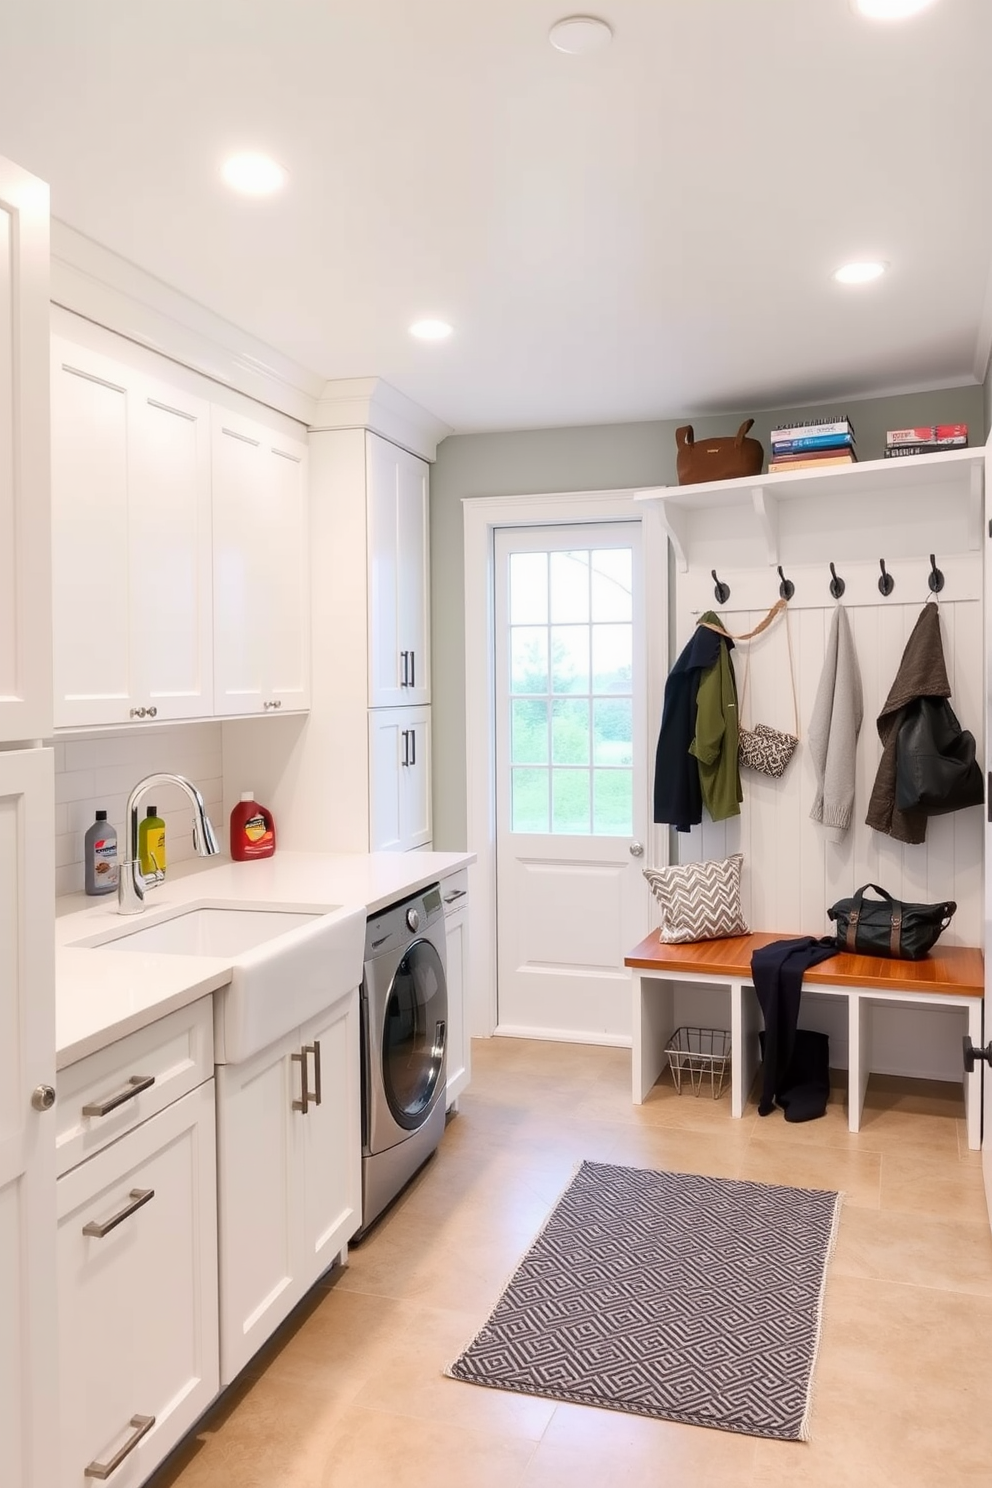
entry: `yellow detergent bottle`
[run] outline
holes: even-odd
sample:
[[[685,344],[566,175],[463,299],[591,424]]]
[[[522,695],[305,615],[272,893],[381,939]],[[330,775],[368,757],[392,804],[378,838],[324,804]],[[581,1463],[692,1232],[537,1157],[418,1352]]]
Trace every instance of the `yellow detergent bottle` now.
[[[148,806],[145,818],[139,823],[138,840],[138,855],[141,872],[147,876],[166,870],[165,827],[164,820],[159,817],[155,806]]]

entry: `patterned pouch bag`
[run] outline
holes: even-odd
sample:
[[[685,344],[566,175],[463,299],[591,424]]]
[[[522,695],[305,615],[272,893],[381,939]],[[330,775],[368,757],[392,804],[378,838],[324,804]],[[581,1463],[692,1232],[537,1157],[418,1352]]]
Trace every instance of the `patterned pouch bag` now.
[[[785,609],[785,625],[788,649],[790,679],[794,709],[794,733],[789,733],[766,724],[757,724],[751,729],[744,724],[745,703],[749,678],[750,644],[745,654],[745,669],[740,704],[739,748],[738,753],[740,765],[775,778],[782,776],[798,745],[798,707],[787,609]]]

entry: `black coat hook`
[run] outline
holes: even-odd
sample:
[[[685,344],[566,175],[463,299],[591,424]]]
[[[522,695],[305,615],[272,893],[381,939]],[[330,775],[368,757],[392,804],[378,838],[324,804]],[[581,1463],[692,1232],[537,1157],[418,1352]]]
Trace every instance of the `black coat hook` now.
[[[833,598],[839,600],[845,592],[846,585],[844,580],[837,575],[834,563],[830,562],[829,566],[832,577],[829,587],[829,590]]]
[[[886,572],[885,560],[880,558],[880,564],[881,576],[878,581],[878,586],[879,590],[883,596],[888,597],[892,593],[895,586],[895,582],[891,575]]]
[[[777,570],[781,581],[779,588],[780,597],[787,600],[791,600],[795,593],[795,585],[789,580],[785,578],[781,564]]]
[[[711,575],[715,582],[715,587],[714,594],[718,603],[723,604],[730,598],[731,590],[727,584],[719,580],[714,569],[711,571]]]
[[[943,574],[936,566],[934,554],[930,554],[931,573],[928,576],[928,585],[931,592],[938,593],[943,589],[945,580]]]

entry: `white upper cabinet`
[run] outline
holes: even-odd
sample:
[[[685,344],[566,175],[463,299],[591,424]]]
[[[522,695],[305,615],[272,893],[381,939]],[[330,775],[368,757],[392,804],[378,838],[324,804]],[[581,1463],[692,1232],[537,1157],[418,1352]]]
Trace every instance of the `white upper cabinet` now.
[[[425,706],[405,709],[375,709],[369,711],[369,774],[370,780],[369,851],[407,851],[430,844],[432,828],[430,708]]]
[[[367,433],[368,609],[369,621],[369,706],[375,708],[430,702],[429,609],[429,512],[427,463],[374,434]]]
[[[307,445],[255,421],[214,407],[212,436],[215,678],[214,712],[220,716],[307,709],[310,698],[310,652]]]
[[[52,455],[55,725],[78,726],[204,717],[212,711],[209,404],[189,392],[157,382],[90,349],[52,338]]]
[[[49,347],[49,196],[47,185],[0,157],[0,742],[49,737],[52,727],[48,365]]]

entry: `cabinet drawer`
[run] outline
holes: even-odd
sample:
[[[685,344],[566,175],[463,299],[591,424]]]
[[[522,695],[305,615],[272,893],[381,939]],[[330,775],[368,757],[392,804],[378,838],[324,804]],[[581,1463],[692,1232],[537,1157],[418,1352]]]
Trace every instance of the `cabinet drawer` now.
[[[60,1488],[86,1488],[116,1462],[111,1475],[114,1488],[137,1488],[209,1405],[219,1387],[218,1345],[214,1085],[212,1079],[57,1181],[60,1429]]]
[[[206,996],[60,1071],[57,1078],[56,1165],[60,1176],[209,1078],[213,1072],[212,1000]]]
[[[468,883],[468,870],[465,868],[443,879],[440,886],[445,917],[447,918],[462,911],[467,907]]]

